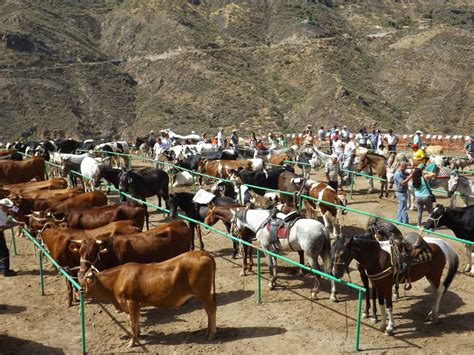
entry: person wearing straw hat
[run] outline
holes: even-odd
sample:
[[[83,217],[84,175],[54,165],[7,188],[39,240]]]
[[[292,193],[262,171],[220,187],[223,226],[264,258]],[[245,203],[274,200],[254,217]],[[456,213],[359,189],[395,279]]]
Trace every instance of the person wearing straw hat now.
[[[10,259],[9,250],[6,243],[4,234],[4,230],[14,227],[14,226],[18,224],[8,220],[8,210],[15,208],[14,203],[9,199],[5,198],[0,200],[0,272],[6,277],[16,276],[16,272],[10,268]]]
[[[464,147],[466,154],[466,155],[469,160],[470,161],[474,160],[474,136],[470,136]]]
[[[422,147],[422,143],[421,138],[422,131],[418,130],[417,130],[413,138],[413,144],[416,144],[419,149],[423,148]]]

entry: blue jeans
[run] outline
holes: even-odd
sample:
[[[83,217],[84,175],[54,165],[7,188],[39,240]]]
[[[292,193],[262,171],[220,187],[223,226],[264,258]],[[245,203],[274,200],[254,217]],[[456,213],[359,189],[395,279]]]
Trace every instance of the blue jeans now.
[[[407,192],[401,193],[403,192],[396,192],[396,196],[399,202],[397,213],[397,221],[404,223],[409,223],[408,218],[407,208],[408,198],[408,194]]]

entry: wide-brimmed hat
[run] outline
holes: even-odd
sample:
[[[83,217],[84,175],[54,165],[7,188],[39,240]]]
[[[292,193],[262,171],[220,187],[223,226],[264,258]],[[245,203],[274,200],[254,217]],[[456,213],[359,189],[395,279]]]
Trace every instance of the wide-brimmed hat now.
[[[424,133],[420,130],[418,130],[414,133],[417,134],[421,134]]]
[[[9,200],[11,199],[5,198],[4,199],[0,199],[0,205],[3,205],[9,208],[12,208],[14,205],[13,201]]]

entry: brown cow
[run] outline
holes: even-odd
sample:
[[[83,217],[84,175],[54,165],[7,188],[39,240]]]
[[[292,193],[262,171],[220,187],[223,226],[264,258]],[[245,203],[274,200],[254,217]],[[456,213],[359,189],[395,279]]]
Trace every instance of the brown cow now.
[[[101,270],[106,269],[129,262],[139,262],[144,263],[164,261],[186,252],[190,249],[192,233],[189,227],[184,221],[180,220],[162,224],[146,232],[124,236],[118,236],[98,241],[92,238],[87,238],[77,243],[71,245],[71,250],[80,254],[81,260],[80,270],[79,274],[81,275],[93,266]]]
[[[198,171],[204,174],[217,177],[224,178],[228,178],[232,176],[237,169],[241,168],[245,170],[252,170],[252,162],[249,160],[202,160],[199,164]],[[200,184],[201,182],[201,176],[200,178]]]
[[[66,215],[73,210],[79,208],[87,208],[94,207],[103,206],[107,205],[107,196],[103,192],[99,191],[93,191],[80,194],[60,203],[53,205],[47,209],[47,212],[51,212],[57,214],[62,214]]]
[[[29,226],[31,230],[39,230],[48,222],[62,222],[70,228],[83,229],[92,229],[100,227],[112,222],[122,220],[132,220],[135,226],[141,230],[143,229],[145,212],[143,207],[138,206],[131,202],[122,203],[102,206],[82,209],[82,208],[74,209],[68,212],[64,219],[59,219],[51,214],[37,214],[35,213],[30,216]]]
[[[67,228],[59,228],[50,222],[45,225],[40,235],[50,254],[62,267],[73,268],[79,266],[80,261],[79,254],[69,251],[69,245],[72,240],[81,240],[87,238],[103,239],[115,235],[122,235],[136,233],[141,230],[133,226],[133,221],[117,221],[100,228],[88,230],[82,230]],[[70,284],[66,280],[68,288],[68,305],[72,307],[73,294],[73,290]],[[77,271],[72,273],[73,277],[77,275]]]
[[[140,308],[146,306],[153,306],[161,308],[176,308],[180,306],[193,296],[197,297],[206,311],[208,318],[208,340],[214,339],[216,334],[216,313],[217,307],[215,293],[215,280],[216,264],[214,259],[207,251],[191,251],[160,263],[142,264],[130,263],[100,272],[91,271],[79,280],[86,297],[111,302],[116,308],[129,314],[132,333],[132,337],[129,343],[129,347],[140,344],[138,339]]]
[[[69,188],[64,189],[44,190],[39,190],[27,192],[23,194],[21,194],[21,197],[35,199],[50,199],[61,196],[65,195],[71,197],[77,196],[78,195],[84,192],[82,188]]]
[[[277,154],[270,157],[270,163],[273,165],[284,165],[285,163],[285,161],[287,161],[291,160],[289,156],[286,154]]]
[[[345,206],[347,205],[347,200],[345,194],[337,194],[337,192],[325,183],[319,182],[310,182],[308,185],[308,196],[334,204]],[[329,232],[331,225],[333,230],[333,237],[339,236],[341,214],[346,214],[346,210],[335,207],[324,203],[319,202],[317,203],[327,229]],[[317,217],[316,212],[316,202],[308,199],[304,199],[304,203],[309,216],[314,219]]]
[[[0,151],[0,160],[3,160],[10,159],[11,155],[17,153],[17,150],[15,149],[8,149],[10,150],[6,150]]]
[[[0,160],[0,183],[7,184],[12,184],[24,182],[28,182],[34,178],[38,181],[42,181],[45,180],[45,161],[43,157],[32,157],[22,161],[4,160]]]
[[[63,178],[54,178],[49,180],[34,182],[28,182],[24,183],[3,185],[2,188],[9,191],[13,194],[17,194],[19,195],[33,191],[44,190],[64,189],[67,188],[67,181]]]

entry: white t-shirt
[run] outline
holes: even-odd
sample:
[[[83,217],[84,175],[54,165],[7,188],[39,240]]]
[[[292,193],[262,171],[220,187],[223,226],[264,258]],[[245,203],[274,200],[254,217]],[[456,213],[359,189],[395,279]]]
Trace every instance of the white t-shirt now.
[[[397,139],[398,140],[396,135],[394,134],[392,135],[388,134],[387,134],[383,137],[387,140],[388,145],[394,145],[397,143]]]
[[[224,137],[222,132],[220,130],[217,135],[217,146],[219,147],[223,147],[224,145]]]
[[[348,129],[343,129],[341,132],[341,136],[345,138],[348,138],[350,135],[350,131],[349,133]]]
[[[345,155],[352,155],[356,148],[355,144],[351,139],[350,141],[346,143],[344,150]]]
[[[344,143],[340,140],[336,140],[338,141],[333,141],[332,148],[333,146],[333,152],[338,155],[344,152]]]

